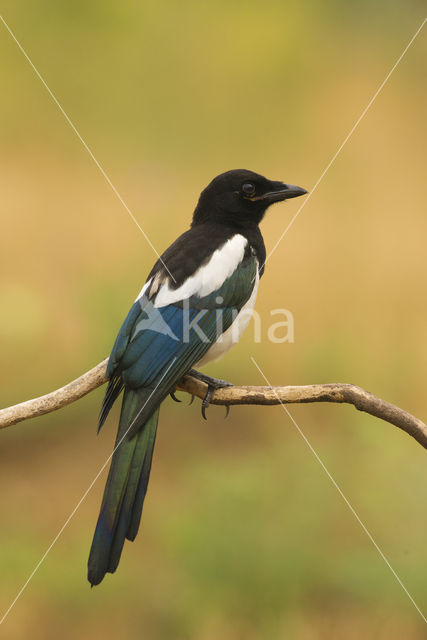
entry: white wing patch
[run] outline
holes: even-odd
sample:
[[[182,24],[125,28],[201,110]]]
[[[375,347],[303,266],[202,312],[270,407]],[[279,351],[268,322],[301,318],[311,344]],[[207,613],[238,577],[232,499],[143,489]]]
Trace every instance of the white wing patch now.
[[[237,267],[243,259],[246,246],[248,242],[246,238],[240,234],[236,234],[213,253],[208,263],[201,267],[180,286],[176,289],[169,288],[169,279],[160,286],[154,304],[155,307],[162,307],[188,298],[194,295],[201,297],[208,295],[220,288],[227,278],[231,276]],[[146,291],[144,287],[140,295]]]
[[[140,298],[142,298],[149,287],[151,283],[152,279],[150,279],[144,284],[140,292],[135,300],[136,303]]]
[[[140,292],[135,300],[135,302],[142,298],[145,294],[149,300],[156,294],[160,287],[162,283],[162,274],[158,272],[156,275],[145,283]],[[165,282],[164,278],[163,282]]]

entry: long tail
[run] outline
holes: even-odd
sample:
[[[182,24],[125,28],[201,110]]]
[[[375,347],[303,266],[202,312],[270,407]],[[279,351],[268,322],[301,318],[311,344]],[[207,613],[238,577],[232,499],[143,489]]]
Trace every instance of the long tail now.
[[[88,579],[92,586],[99,584],[107,572],[113,573],[118,566],[125,539],[134,540],[139,528],[143,504],[147,489],[157,428],[159,409],[157,409],[140,430],[129,440],[125,434],[147,400],[147,390],[126,390],[125,388],[115,449],[110,468],[88,561]]]

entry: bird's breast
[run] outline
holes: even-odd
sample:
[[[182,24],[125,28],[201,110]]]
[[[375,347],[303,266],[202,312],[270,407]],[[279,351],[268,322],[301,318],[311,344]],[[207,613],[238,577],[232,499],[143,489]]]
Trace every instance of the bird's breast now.
[[[238,313],[229,328],[224,331],[217,340],[210,348],[204,356],[194,367],[204,366],[210,362],[218,360],[224,356],[234,345],[238,343],[243,333],[247,327],[252,316],[256,300],[259,282],[259,273],[257,268],[256,279],[255,277],[254,286],[250,297]]]

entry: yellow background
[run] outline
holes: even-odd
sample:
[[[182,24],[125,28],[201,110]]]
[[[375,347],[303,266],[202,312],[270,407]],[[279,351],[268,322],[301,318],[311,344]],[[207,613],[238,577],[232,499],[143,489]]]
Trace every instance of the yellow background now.
[[[311,189],[424,17],[422,2],[316,2],[309,0],[286,2],[65,2],[3,3],[4,17],[159,252],[187,227],[200,190],[219,172],[240,166]],[[234,408],[225,422],[222,408],[211,407],[207,424],[200,417],[200,403],[175,405],[169,399],[163,408],[142,529],[135,543],[126,545],[118,572],[91,591],[86,580],[86,563],[106,473],[98,480],[4,623],[5,638],[138,638],[183,640],[425,638],[425,624],[281,408]],[[237,383],[264,384],[249,356],[253,356],[274,384],[352,381],[425,419],[427,415],[425,116],[426,103],[425,62],[427,42],[424,28],[268,263],[256,305],[263,322],[263,342],[254,345],[252,327],[232,353],[206,371]],[[0,142],[1,232],[0,332],[2,356],[1,407],[53,390],[90,368],[108,354],[118,328],[153,263],[154,254],[5,29],[0,25],[1,138]],[[111,452],[117,411],[97,438],[96,422],[102,388],[66,409],[1,432],[0,609],[5,611]],[[427,470],[424,449],[395,428],[345,406],[316,404],[289,409],[422,610],[427,612]],[[273,345],[265,338],[272,308],[291,309],[295,319],[295,344]],[[272,207],[261,227],[270,250],[303,200]]]

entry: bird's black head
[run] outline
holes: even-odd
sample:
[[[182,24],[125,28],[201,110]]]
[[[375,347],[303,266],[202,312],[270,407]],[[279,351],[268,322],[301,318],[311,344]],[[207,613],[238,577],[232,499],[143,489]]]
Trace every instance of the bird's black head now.
[[[300,196],[308,193],[305,189],[278,181],[272,181],[259,174],[248,170],[239,169],[228,171],[217,176],[202,192],[194,213],[192,226],[208,222],[218,223],[236,226],[244,226],[252,224],[259,224],[263,217],[267,208],[273,203]]]

